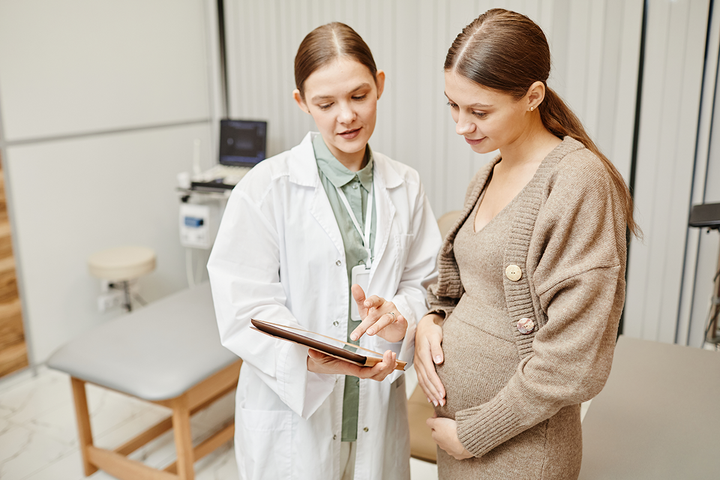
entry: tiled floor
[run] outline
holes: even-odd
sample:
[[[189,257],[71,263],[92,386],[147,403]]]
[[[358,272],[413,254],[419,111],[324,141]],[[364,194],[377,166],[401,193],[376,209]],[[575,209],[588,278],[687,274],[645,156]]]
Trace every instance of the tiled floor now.
[[[84,478],[78,446],[74,412],[69,377],[62,373],[41,366],[34,377],[30,369],[0,381],[0,480],[78,480]],[[169,410],[117,393],[89,385],[88,399],[94,436],[97,446],[114,448],[159,420],[169,416]],[[194,464],[197,480],[236,480],[238,476],[231,442]],[[207,436],[231,420],[234,406],[231,394],[192,418],[192,434],[197,440]],[[173,432],[168,432],[134,453],[131,457],[155,467],[165,466],[174,460]],[[412,459],[412,480],[437,480],[436,466]],[[88,478],[106,480],[115,478],[103,472],[97,472]]]

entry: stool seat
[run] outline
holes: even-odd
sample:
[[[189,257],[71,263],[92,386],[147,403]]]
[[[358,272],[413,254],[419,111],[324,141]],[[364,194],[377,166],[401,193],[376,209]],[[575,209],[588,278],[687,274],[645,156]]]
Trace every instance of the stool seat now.
[[[238,357],[220,345],[209,282],[196,287],[173,294],[132,313],[111,320],[74,339],[55,352],[48,361],[48,366],[67,373],[73,377],[150,401],[164,400],[176,397],[210,376],[237,361]]]
[[[150,248],[141,246],[122,246],[93,253],[88,259],[88,266],[91,274],[96,277],[111,281],[125,281],[137,278],[154,270],[156,266],[156,255],[154,250]]]

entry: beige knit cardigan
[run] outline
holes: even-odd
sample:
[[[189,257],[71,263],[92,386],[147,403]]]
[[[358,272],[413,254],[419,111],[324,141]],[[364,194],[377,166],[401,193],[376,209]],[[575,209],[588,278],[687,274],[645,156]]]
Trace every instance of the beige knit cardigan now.
[[[543,161],[522,194],[504,255],[504,267],[515,265],[521,267],[522,277],[514,282],[502,271],[505,300],[510,317],[508,327],[513,331],[519,357],[518,369],[506,386],[489,402],[456,413],[459,440],[477,458],[521,432],[553,416],[563,407],[591,399],[602,389],[610,372],[618,325],[625,297],[626,227],[621,200],[601,160],[576,140],[567,137]],[[501,160],[500,156],[480,170],[469,186],[462,215],[445,239],[438,258],[439,281],[428,289],[431,311],[442,312],[448,317],[464,292],[453,250],[455,236],[472,211],[494,166]],[[531,318],[536,326],[531,334],[521,334],[516,325],[522,318]]]

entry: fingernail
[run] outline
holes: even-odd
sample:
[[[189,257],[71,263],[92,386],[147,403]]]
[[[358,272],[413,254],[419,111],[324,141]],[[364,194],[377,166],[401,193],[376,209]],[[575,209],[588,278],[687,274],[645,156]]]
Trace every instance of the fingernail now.
[[[427,399],[428,403],[432,403],[432,402],[428,397]]]
[[[437,401],[433,401],[434,406],[437,407],[438,406],[438,402]]]
[[[441,407],[442,406],[445,406],[445,399],[442,399],[440,402]]]
[[[434,358],[435,363],[440,363],[442,360],[442,356],[438,355]]]
[[[375,330],[374,329],[370,329],[365,332],[369,335],[373,335],[375,334]]]
[[[357,339],[357,335],[353,333],[350,337],[352,341],[356,341]]]
[[[368,300],[367,299],[364,303],[365,306],[368,307],[371,305],[371,302]]]

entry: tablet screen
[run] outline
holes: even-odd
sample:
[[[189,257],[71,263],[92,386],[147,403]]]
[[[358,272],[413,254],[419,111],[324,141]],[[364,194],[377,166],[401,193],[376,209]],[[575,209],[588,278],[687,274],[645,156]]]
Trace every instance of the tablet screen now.
[[[256,328],[264,333],[309,347],[324,353],[361,365],[365,365],[367,356],[358,353],[359,347],[348,345],[338,340],[329,339],[329,338],[312,332],[295,330],[289,327],[254,319],[250,321]]]

